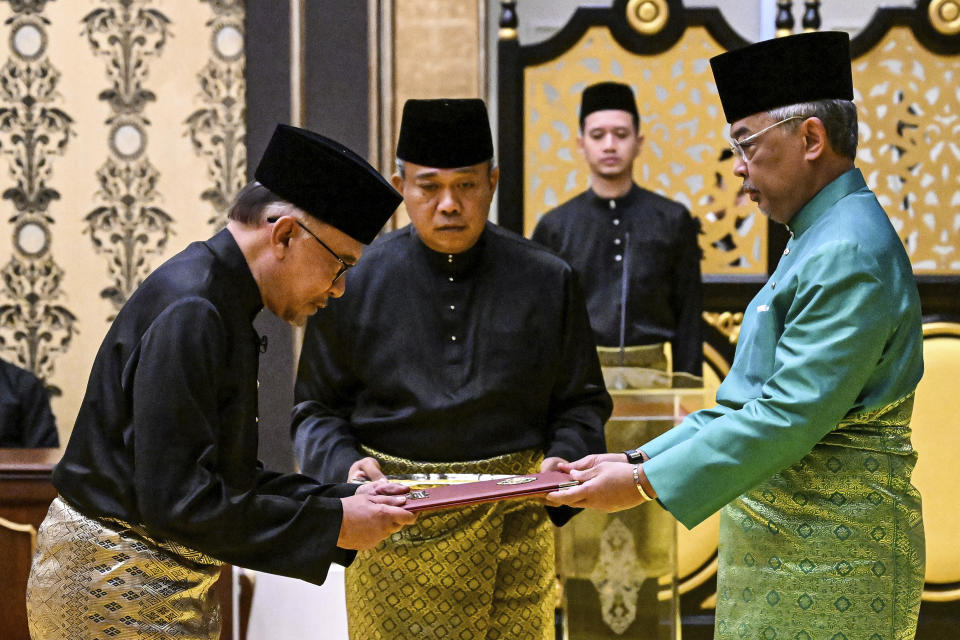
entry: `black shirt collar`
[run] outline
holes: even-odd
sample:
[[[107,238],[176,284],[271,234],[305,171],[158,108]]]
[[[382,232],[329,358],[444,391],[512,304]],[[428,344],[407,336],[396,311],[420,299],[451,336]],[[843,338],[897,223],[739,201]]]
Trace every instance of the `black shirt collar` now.
[[[227,273],[235,290],[235,305],[252,320],[263,307],[263,303],[259,288],[253,276],[245,257],[235,239],[227,229],[223,229],[205,242]]]
[[[592,188],[588,190],[590,196],[589,200],[591,204],[600,209],[611,213],[615,213],[620,210],[634,205],[641,195],[641,190],[636,184],[632,184],[630,189],[623,195],[617,198],[602,198],[595,193]]]
[[[451,254],[433,251],[420,238],[414,230],[410,230],[412,235],[421,249],[428,265],[432,271],[444,274],[457,275],[463,274],[474,268],[480,261],[488,232],[486,226],[477,241],[472,247],[459,254]]]

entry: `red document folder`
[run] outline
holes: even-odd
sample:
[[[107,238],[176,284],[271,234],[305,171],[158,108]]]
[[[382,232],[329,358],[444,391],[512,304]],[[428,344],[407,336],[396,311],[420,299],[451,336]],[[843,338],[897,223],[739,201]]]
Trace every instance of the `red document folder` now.
[[[407,496],[407,501],[403,508],[413,512],[429,511],[459,506],[524,497],[548,493],[564,487],[574,486],[579,483],[572,479],[568,473],[556,471],[542,473],[522,475],[506,478],[418,489],[412,490]]]

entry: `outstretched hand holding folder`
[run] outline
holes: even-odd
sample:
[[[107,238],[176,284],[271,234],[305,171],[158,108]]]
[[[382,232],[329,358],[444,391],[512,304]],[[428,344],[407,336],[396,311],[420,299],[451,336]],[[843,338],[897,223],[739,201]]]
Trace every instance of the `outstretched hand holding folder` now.
[[[578,484],[568,473],[557,471],[520,475],[503,478],[424,488],[414,488],[407,496],[407,501],[403,508],[413,512],[429,511],[487,502],[541,495]]]

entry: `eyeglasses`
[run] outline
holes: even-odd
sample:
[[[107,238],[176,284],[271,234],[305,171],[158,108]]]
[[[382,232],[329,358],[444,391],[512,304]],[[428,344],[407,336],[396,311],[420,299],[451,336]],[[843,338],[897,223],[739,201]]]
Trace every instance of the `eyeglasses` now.
[[[771,129],[795,119],[805,119],[805,116],[791,116],[775,123],[739,141],[734,140],[730,140],[730,147],[733,153],[743,162],[747,162],[746,149],[752,141]]]
[[[311,236],[338,261],[340,266],[333,279],[331,284],[336,283],[346,271],[356,265],[346,262],[334,251],[306,226],[298,219],[294,218],[295,222]],[[265,219],[269,223],[275,223],[280,217],[269,217]]]

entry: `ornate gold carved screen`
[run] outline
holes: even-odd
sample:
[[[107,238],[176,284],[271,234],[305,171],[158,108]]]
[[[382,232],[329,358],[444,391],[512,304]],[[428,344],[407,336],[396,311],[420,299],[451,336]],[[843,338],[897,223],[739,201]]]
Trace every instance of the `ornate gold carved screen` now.
[[[738,312],[775,266],[785,240],[783,227],[771,223],[738,194],[740,181],[732,176],[726,128],[709,65],[709,57],[746,44],[715,9],[686,9],[679,0],[616,0],[611,8],[581,8],[561,31],[545,42],[523,47],[516,40],[516,2],[503,2],[499,55],[501,180],[499,206],[501,223],[529,236],[540,215],[586,188],[588,173],[576,146],[579,94],[591,82],[613,79],[630,84],[637,93],[645,144],[634,170],[637,183],[686,204],[701,224],[706,310]],[[950,11],[960,12],[957,0],[920,0],[915,7],[879,10],[852,42],[854,81],[861,125],[858,164],[900,234],[917,274],[926,313],[953,312],[960,303],[960,94],[960,35]]]
[[[860,124],[860,140],[857,162],[903,240],[917,274],[960,275],[960,58],[937,54],[924,47],[908,27],[898,26],[891,28],[879,42],[854,61],[853,70]]]
[[[611,78],[631,85],[637,95],[645,138],[643,150],[635,166],[636,182],[683,203],[700,219],[703,231],[704,273],[725,274],[766,274],[766,223],[749,201],[737,202],[738,181],[731,179],[731,158],[724,135],[724,122],[708,60],[724,50],[703,27],[688,28],[676,45],[656,56],[626,55],[606,27],[591,27],[569,51],[551,61],[524,69],[524,234],[531,234],[539,216],[587,188],[589,174],[577,148],[577,106],[584,86]]]

